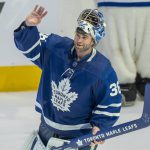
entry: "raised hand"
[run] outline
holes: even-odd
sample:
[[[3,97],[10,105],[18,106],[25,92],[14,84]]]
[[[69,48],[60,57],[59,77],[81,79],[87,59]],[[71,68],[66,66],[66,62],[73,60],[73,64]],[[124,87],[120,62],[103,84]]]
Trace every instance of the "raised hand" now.
[[[26,25],[29,26],[35,26],[39,24],[44,17],[45,17],[48,12],[46,11],[44,7],[36,5],[33,11],[29,14],[25,20]]]

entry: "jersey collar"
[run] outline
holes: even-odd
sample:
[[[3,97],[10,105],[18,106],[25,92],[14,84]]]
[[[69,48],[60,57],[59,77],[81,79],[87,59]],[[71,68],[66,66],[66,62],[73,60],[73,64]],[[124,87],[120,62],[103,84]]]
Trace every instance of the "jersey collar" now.
[[[94,47],[92,51],[90,54],[89,54],[83,57],[79,62],[83,62],[84,61],[88,62],[92,61],[92,60],[96,54],[97,51]],[[71,50],[70,56],[71,54],[72,59],[76,59],[77,57],[76,50],[75,52],[75,47],[73,46]]]

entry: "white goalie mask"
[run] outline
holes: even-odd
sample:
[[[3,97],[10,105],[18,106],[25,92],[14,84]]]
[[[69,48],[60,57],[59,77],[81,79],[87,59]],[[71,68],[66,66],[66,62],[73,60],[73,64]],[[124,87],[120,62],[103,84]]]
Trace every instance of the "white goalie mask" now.
[[[86,10],[82,11],[77,20],[78,24],[78,27],[82,29],[85,32],[91,35],[95,42],[95,44],[99,44],[98,43],[105,35],[105,24],[103,14],[96,9],[84,9]]]

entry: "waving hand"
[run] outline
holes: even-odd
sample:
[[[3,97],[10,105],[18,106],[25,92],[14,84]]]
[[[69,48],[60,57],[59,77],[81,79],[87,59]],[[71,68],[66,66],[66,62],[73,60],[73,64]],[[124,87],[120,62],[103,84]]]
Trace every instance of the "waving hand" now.
[[[39,24],[44,17],[45,17],[48,12],[46,11],[44,7],[36,5],[33,11],[29,14],[25,20],[26,25],[29,26],[35,26]]]

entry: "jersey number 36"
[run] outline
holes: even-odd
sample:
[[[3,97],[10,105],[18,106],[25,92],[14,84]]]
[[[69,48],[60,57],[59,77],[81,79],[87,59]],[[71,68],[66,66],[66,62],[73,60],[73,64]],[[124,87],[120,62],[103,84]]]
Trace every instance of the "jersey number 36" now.
[[[110,86],[111,91],[110,96],[116,96],[117,94],[121,94],[121,92],[120,87],[118,82],[116,83],[112,83]]]

